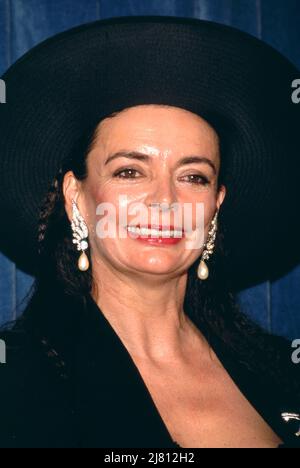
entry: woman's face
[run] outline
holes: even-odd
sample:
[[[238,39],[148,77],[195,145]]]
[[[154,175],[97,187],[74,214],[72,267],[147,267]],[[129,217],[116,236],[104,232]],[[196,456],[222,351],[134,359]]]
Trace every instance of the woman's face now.
[[[204,216],[205,240],[216,210],[220,208],[225,196],[225,186],[218,191],[217,185],[220,163],[219,144],[217,135],[207,122],[195,114],[180,108],[155,105],[141,105],[124,110],[114,117],[103,120],[98,127],[98,134],[93,148],[89,153],[87,161],[88,176],[82,183],[76,180],[72,172],[66,174],[64,184],[67,211],[70,219],[72,215],[71,199],[78,195],[78,206],[89,228],[89,241],[93,265],[105,264],[127,274],[175,275],[187,271],[200,255],[204,247],[188,250],[185,237],[176,243],[150,243],[129,235],[125,225],[137,225],[137,212],[129,214],[133,204],[142,203],[149,216],[148,220],[151,225],[151,210],[148,204],[156,202],[166,203],[170,206],[175,203],[183,208],[185,203],[192,207],[191,218],[193,228],[197,226],[196,209],[197,203],[203,204]],[[103,203],[108,203],[116,209],[116,234],[105,238],[97,234],[97,223],[108,214],[97,214],[97,207]],[[160,211],[159,225],[179,227],[174,211],[170,210],[170,224],[166,224]],[[110,157],[121,151],[140,153],[140,158]],[[183,164],[183,159],[194,155],[206,159]],[[121,211],[127,213],[127,223],[120,217]],[[184,219],[181,219],[181,227],[184,227]]]

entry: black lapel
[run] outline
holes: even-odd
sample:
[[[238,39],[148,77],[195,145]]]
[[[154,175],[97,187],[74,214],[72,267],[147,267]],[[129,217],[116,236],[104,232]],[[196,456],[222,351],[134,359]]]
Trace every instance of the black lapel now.
[[[76,363],[73,367],[73,378],[79,426],[81,437],[80,445],[86,447],[99,447],[114,448],[119,447],[170,448],[175,446],[143,380],[129,353],[112,327],[93,300],[91,299],[88,304],[87,312],[88,316],[82,321],[82,325],[76,346]]]

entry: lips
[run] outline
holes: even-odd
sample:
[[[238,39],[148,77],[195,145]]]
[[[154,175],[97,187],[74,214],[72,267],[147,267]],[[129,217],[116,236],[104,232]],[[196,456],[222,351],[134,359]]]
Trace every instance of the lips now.
[[[126,227],[130,237],[134,239],[149,243],[155,245],[171,245],[176,244],[182,240],[185,236],[185,235],[182,229],[176,230],[174,226],[156,225],[151,224],[145,225],[138,224],[136,225],[130,225]]]
[[[131,227],[143,229],[143,228],[148,229],[153,229],[161,231],[179,231],[184,232],[182,228],[177,228],[173,225],[168,225],[170,226],[164,225],[159,225],[153,224],[143,225],[138,224],[130,226]]]

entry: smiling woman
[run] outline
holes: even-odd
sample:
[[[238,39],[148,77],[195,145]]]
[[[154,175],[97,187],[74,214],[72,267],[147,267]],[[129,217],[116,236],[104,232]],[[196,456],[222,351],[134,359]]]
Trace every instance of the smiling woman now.
[[[94,267],[94,275],[104,276],[109,283],[116,283],[111,270],[112,263],[120,273],[126,269],[144,274],[148,271],[159,274],[162,281],[164,273],[184,271],[199,258],[199,248],[187,249],[184,242],[170,242],[139,237],[136,240],[144,240],[148,246],[172,244],[176,250],[137,248],[136,242],[132,242],[132,236],[119,236],[115,238],[103,240],[99,233],[94,227],[97,223],[96,215],[100,211],[96,208],[103,203],[118,207],[120,197],[126,195],[128,205],[122,205],[122,209],[128,213],[133,213],[132,206],[138,203],[144,205],[146,216],[154,198],[170,206],[175,203],[180,206],[189,205],[194,208],[200,203],[204,205],[204,235],[206,239],[215,210],[219,210],[225,195],[225,186],[218,187],[218,173],[220,162],[218,139],[216,133],[203,119],[183,109],[153,105],[151,106],[137,106],[123,111],[113,118],[105,119],[96,130],[86,163],[87,169],[82,172],[87,175],[80,184],[81,176],[71,171],[67,172],[64,178],[64,194],[67,212],[71,222],[73,214],[72,200],[77,199],[79,209],[87,223],[90,234],[89,239]],[[117,210],[115,223],[120,233],[124,228],[119,221],[121,211]],[[192,214],[193,232],[201,228],[196,225],[196,216]],[[130,156],[117,148],[133,148]],[[192,158],[184,155],[196,153],[208,155]],[[156,225],[165,224],[158,213]],[[140,223],[135,220],[135,225],[142,224],[148,227],[148,219]],[[179,223],[169,219],[169,226]],[[130,216],[127,224],[134,225]],[[105,260],[109,260],[108,272]],[[114,152],[113,156],[105,156]],[[129,166],[128,159],[133,162]]]
[[[1,409],[0,447],[131,447],[194,448],[201,447],[270,448],[299,446],[298,429],[293,426],[300,410],[299,371],[291,359],[291,345],[283,339],[268,335],[246,319],[238,307],[231,287],[243,277],[267,270],[282,235],[298,222],[293,215],[298,204],[296,176],[300,168],[292,130],[300,120],[289,94],[294,67],[269,47],[238,31],[211,23],[175,18],[128,18],[97,22],[67,32],[40,45],[8,71],[5,78],[12,88],[12,103],[0,116],[0,129],[5,136],[0,161],[1,210],[6,213],[5,240],[17,260],[35,268],[37,280],[27,309],[11,330],[2,333],[7,343],[7,365],[1,370],[0,401],[14,401]],[[278,125],[272,91],[279,88],[276,79],[282,86],[275,105],[286,120]],[[102,236],[104,220],[114,235]],[[174,48],[173,35],[184,39]],[[285,221],[278,227],[278,209]],[[201,205],[203,217],[197,218],[197,207]],[[21,240],[15,235],[21,229],[24,234]],[[75,81],[72,62],[79,74]],[[20,85],[18,76],[28,77]],[[15,128],[12,139],[7,128]]]

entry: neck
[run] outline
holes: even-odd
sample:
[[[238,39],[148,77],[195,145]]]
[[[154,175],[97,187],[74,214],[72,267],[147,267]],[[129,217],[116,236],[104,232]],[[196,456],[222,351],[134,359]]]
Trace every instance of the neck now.
[[[162,362],[176,359],[185,354],[185,347],[191,345],[196,339],[196,328],[189,319],[184,312],[183,307],[187,281],[187,274],[170,279],[159,275],[143,275],[139,273],[130,275],[109,268],[104,264],[97,264],[93,272],[94,282],[96,286],[93,293],[93,298],[124,344],[132,355],[140,359],[149,359]]]

